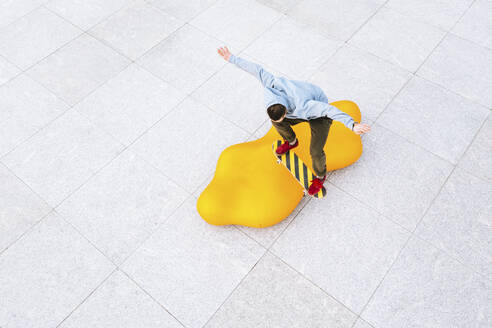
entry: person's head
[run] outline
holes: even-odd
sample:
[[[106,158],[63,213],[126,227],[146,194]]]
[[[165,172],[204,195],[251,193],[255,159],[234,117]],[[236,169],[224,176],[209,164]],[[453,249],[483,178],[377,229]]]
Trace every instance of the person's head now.
[[[286,107],[281,104],[275,104],[268,107],[267,110],[268,115],[273,122],[281,122],[284,118],[286,114]]]

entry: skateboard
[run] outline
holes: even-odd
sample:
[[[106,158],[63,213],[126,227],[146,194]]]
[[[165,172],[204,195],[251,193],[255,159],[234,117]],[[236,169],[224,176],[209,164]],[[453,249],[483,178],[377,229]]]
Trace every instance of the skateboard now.
[[[276,152],[277,147],[282,144],[282,140],[277,140],[273,142],[272,147],[274,155],[277,159],[277,163],[282,163],[300,184],[304,189],[304,195],[309,195],[308,191],[310,182],[316,177],[306,164],[300,159],[296,153],[290,150],[283,154],[279,156]],[[323,188],[316,194],[310,196],[317,198],[322,198],[326,195],[326,191],[325,187],[321,187]]]

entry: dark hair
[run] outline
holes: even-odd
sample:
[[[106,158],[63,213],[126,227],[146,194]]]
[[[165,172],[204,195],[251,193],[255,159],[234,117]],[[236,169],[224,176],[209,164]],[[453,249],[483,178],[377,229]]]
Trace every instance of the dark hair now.
[[[267,113],[271,120],[276,121],[278,120],[285,114],[286,110],[285,106],[284,106],[281,104],[273,104],[267,108]]]

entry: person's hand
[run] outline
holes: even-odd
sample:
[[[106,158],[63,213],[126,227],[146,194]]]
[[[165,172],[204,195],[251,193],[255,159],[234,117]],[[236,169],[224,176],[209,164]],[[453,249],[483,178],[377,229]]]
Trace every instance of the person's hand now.
[[[231,54],[228,48],[226,47],[220,47],[217,51],[222,58],[224,58],[224,60],[229,61]]]
[[[359,135],[369,132],[371,129],[369,125],[367,124],[354,123],[353,130],[353,132]]]

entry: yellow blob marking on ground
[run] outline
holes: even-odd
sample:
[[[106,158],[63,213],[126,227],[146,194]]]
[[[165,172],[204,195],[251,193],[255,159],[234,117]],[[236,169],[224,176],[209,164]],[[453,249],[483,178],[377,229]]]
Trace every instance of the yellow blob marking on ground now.
[[[282,139],[273,126],[268,133],[258,140],[234,145],[225,149],[219,157],[214,178],[201,194],[197,202],[197,209],[202,218],[209,223],[215,225],[225,225],[234,224],[258,228],[271,226],[285,219],[296,207],[303,197],[303,189],[287,169],[277,162],[271,147],[273,140]],[[333,121],[324,150],[326,154],[328,171],[342,168],[352,164],[362,155],[362,145],[360,137],[348,129],[341,122]],[[303,162],[312,169],[312,164],[309,148],[311,136],[309,123],[303,122],[292,127],[296,134],[300,144],[294,150]],[[350,101],[339,101],[331,104],[352,116],[355,121],[360,122],[361,116],[358,106]]]

